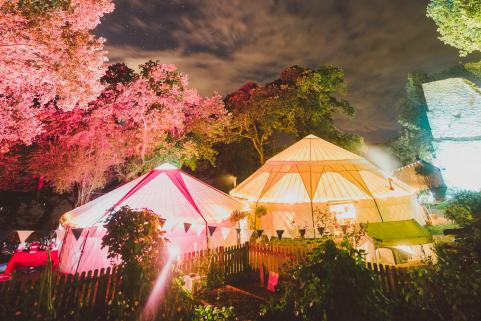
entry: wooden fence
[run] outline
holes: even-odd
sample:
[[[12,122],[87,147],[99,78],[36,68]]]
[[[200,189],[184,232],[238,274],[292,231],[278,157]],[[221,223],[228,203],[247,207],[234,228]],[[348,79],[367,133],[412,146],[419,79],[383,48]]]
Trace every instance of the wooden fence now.
[[[248,272],[250,276],[257,275],[261,266],[268,271],[279,272],[283,265],[296,263],[316,246],[315,245],[291,246],[279,246],[263,244],[246,244],[242,245],[212,249],[208,251],[201,251],[184,254],[179,258],[177,266],[184,274],[199,273],[203,274],[207,272],[208,264],[214,264],[218,267],[222,267],[227,280],[244,275]],[[53,277],[52,304],[58,314],[65,315],[73,308],[86,310],[88,315],[105,310],[106,304],[116,296],[116,290],[122,282],[122,275],[115,269],[107,268],[74,275],[55,273]],[[0,301],[3,307],[9,307],[17,312],[38,307],[41,299],[38,295],[31,295],[38,292],[38,279],[20,279],[15,277],[11,280],[0,284]],[[406,280],[406,275],[403,270],[388,266],[373,264],[368,264],[367,267],[372,270],[379,279],[385,293],[392,298],[399,295],[400,288]]]

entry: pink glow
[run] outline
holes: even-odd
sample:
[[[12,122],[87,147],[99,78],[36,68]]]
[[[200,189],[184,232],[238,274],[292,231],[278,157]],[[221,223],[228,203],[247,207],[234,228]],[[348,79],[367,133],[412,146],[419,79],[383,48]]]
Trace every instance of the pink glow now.
[[[167,261],[157,277],[152,290],[143,311],[142,320],[153,320],[156,314],[159,302],[161,301],[165,293],[165,290],[172,277],[172,268],[179,254],[179,250],[176,246],[169,248],[169,256]]]

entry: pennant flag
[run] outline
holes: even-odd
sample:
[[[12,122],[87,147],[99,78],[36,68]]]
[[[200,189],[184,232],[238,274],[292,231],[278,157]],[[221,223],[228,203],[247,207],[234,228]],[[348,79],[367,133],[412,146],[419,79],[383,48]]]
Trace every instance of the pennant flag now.
[[[72,232],[76,240],[78,240],[83,230],[83,228],[74,228],[73,227]]]
[[[198,237],[200,235],[203,230],[204,232],[205,226],[204,224],[203,224],[194,224],[193,227]]]
[[[185,233],[188,233],[189,230],[192,225],[191,223],[184,223],[184,229]]]
[[[220,229],[223,239],[226,240],[228,235],[230,234],[231,230],[231,228],[227,227],[221,227]]]
[[[340,226],[342,230],[343,233],[346,234],[348,226],[348,225],[343,224],[343,225]]]
[[[209,234],[211,236],[213,235],[217,227],[215,226],[208,226]]]
[[[256,231],[257,237],[261,237],[263,233],[263,230],[261,229],[257,230]]]
[[[255,230],[248,229],[244,229],[246,230],[241,230],[241,239],[244,241],[249,241],[254,231]]]
[[[324,233],[325,227],[318,227],[317,230],[318,231],[320,235],[318,236],[322,236]]]
[[[281,240],[284,232],[284,230],[276,230],[277,236],[279,240]]]
[[[304,239],[304,237],[306,233],[306,229],[299,229],[299,233],[302,239]]]
[[[30,230],[27,230],[23,231],[17,231],[17,233],[21,243],[25,243],[26,239],[35,231]]]
[[[66,231],[64,230],[57,230],[55,231],[57,238],[57,243],[62,242],[63,242],[65,234]]]

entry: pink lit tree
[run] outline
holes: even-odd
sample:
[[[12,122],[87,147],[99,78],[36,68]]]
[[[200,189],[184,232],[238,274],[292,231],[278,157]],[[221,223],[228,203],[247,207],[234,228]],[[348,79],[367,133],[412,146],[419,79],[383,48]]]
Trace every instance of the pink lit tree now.
[[[99,80],[105,71],[104,65],[106,58],[103,48],[104,39],[94,36],[91,31],[98,25],[102,16],[113,10],[112,0],[82,0],[36,1],[0,0],[0,111],[0,153],[6,153],[14,144],[31,144],[36,136],[42,132],[43,128],[40,118],[44,108],[53,105],[61,110],[69,111],[77,107],[84,108],[100,94],[103,88]]]
[[[136,74],[125,65],[119,64],[111,66],[103,80],[108,85],[101,95],[84,109],[77,107],[68,112],[54,107],[46,108],[40,118],[45,130],[36,138],[28,159],[28,167],[33,175],[44,178],[59,193],[74,192],[75,205],[81,205],[89,200],[93,192],[104,187],[108,183],[117,178],[129,180],[154,167],[164,160],[168,160],[194,167],[199,159],[212,159],[216,155],[211,145],[222,139],[222,133],[229,119],[220,96],[202,97],[195,90],[188,87],[187,77],[176,70],[175,66],[149,63],[142,66],[140,74]]]

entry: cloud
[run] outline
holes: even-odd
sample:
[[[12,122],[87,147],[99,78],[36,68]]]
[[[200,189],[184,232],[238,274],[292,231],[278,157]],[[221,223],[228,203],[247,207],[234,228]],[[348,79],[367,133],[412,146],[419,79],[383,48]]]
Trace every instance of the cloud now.
[[[124,61],[130,65],[135,66],[149,59],[156,59],[166,63],[173,63],[190,76],[191,84],[204,94],[209,94],[215,91],[225,94],[237,88],[247,80],[262,82],[276,78],[283,68],[296,64],[312,67],[328,64],[344,67],[348,89],[347,97],[359,111],[355,120],[339,118],[338,122],[343,128],[361,133],[371,141],[378,142],[396,134],[397,129],[395,104],[402,95],[407,74],[418,70],[435,71],[454,64],[457,60],[456,51],[444,46],[437,40],[433,23],[425,17],[425,4],[421,1],[386,1],[382,0],[362,1],[292,1],[288,0],[250,1],[232,0],[228,2],[216,1],[118,1],[116,11],[105,20],[97,32],[107,38],[111,61]]]

